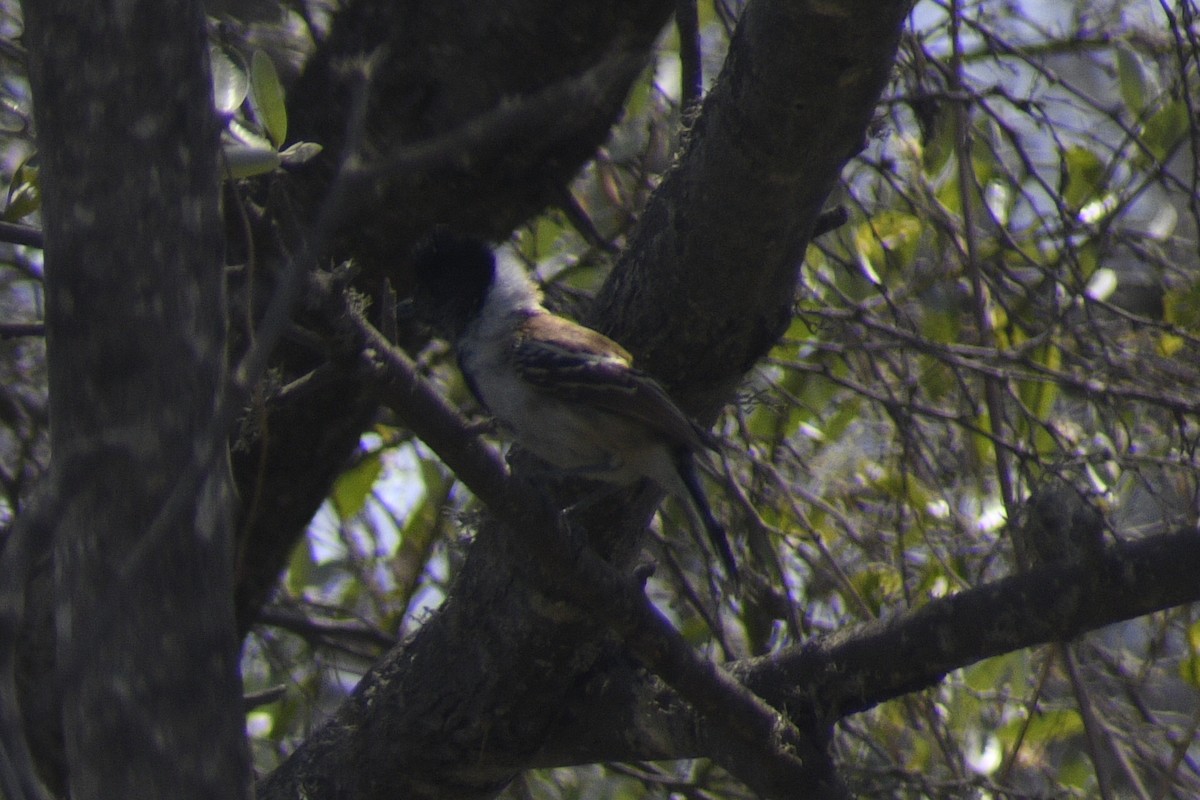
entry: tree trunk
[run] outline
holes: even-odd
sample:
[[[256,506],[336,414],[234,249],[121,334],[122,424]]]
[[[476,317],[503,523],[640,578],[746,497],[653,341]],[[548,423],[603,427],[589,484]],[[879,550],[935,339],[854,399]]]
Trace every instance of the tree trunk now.
[[[78,0],[42,0],[25,4],[43,190],[52,458],[48,512],[54,539],[57,687],[69,773],[67,788],[72,798],[231,798],[247,796],[249,777],[232,609],[231,500],[223,432],[211,428],[225,379],[225,296],[217,146],[202,8],[189,0],[138,0],[118,5]]]

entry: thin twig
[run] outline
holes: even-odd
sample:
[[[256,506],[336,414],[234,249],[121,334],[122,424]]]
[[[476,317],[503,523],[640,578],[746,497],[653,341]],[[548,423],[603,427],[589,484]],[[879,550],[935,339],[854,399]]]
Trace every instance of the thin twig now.
[[[980,347],[995,350],[990,293],[983,275],[976,237],[974,214],[974,193],[977,189],[971,151],[972,140],[969,107],[963,102],[955,107],[956,151],[963,245],[967,271],[971,285]],[[951,91],[963,92],[963,58],[960,26],[963,10],[960,0],[952,0],[950,11],[951,65],[950,71]],[[992,432],[1000,439],[1006,435],[1007,422],[999,378],[985,377],[983,381],[985,402]],[[994,451],[995,469],[1002,503],[1010,519],[1017,509],[1009,454],[1006,449],[997,447]]]
[[[0,241],[41,249],[44,248],[44,237],[41,230],[31,226],[8,222],[0,221]]]
[[[675,16],[679,42],[679,54],[681,69],[681,99],[680,103],[681,111],[686,114],[699,104],[703,90],[703,65],[698,13],[696,0],[677,0]]]
[[[0,323],[0,339],[6,339],[28,337],[41,337],[45,335],[45,327],[44,323],[31,322],[29,323]]]

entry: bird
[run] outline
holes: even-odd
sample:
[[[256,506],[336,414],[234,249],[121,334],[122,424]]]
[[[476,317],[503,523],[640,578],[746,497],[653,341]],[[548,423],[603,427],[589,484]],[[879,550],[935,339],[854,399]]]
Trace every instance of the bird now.
[[[496,250],[482,240],[439,227],[415,247],[412,260],[415,283],[412,309],[439,335],[453,345],[461,373],[475,398],[515,442],[558,470],[611,484],[630,485],[646,478],[681,501],[694,528],[704,530],[731,580],[737,581],[738,568],[723,525],[715,518],[696,470],[695,453],[716,447],[712,436],[685,414],[655,379],[633,366],[633,357],[624,347],[601,333],[553,313],[544,306],[542,293],[515,256],[506,249]]]

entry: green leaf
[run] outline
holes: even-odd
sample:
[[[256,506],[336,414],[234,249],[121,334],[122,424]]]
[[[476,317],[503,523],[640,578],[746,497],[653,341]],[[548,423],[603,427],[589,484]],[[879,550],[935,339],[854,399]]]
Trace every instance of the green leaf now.
[[[286,575],[286,585],[290,594],[294,596],[302,596],[305,588],[310,585],[316,565],[309,539],[305,537],[293,550],[290,558]]]
[[[33,165],[34,156],[30,155],[15,171],[8,195],[7,204],[3,214],[3,220],[9,222],[16,222],[40,209],[41,196],[40,191],[39,168]]]
[[[884,211],[856,227],[854,235],[855,248],[864,270],[868,270],[872,281],[889,271],[906,267],[914,256],[923,227],[921,221],[913,215],[898,211]]]
[[[1026,734],[1026,741],[1031,744],[1040,744],[1058,741],[1062,741],[1083,733],[1084,727],[1082,717],[1076,709],[1069,708],[1037,713]]]
[[[1190,655],[1183,657],[1179,665],[1179,673],[1184,680],[1196,687],[1200,687],[1200,621],[1189,626],[1187,633],[1187,640],[1190,651]]]
[[[925,174],[931,179],[937,179],[944,172],[954,153],[957,142],[957,135],[954,116],[955,103],[940,103],[928,120],[929,124],[923,141],[922,158]]]
[[[1076,754],[1060,766],[1055,774],[1055,781],[1065,788],[1073,788],[1084,791],[1091,790],[1092,794],[1084,796],[1095,796],[1095,768],[1089,760]]]
[[[1052,381],[1031,379],[1017,381],[1019,395],[1024,403],[1033,413],[1037,421],[1048,421],[1055,402],[1059,396],[1059,385]],[[1051,342],[1037,348],[1034,352],[1035,361],[1045,367],[1048,372],[1053,373],[1062,367],[1062,352],[1058,346]]]
[[[265,52],[257,49],[253,55],[251,65],[251,97],[258,117],[263,126],[268,137],[275,147],[280,147],[286,138],[287,130],[287,115],[283,89],[273,62]]]
[[[1142,141],[1159,162],[1164,162],[1188,132],[1189,124],[1187,108],[1181,100],[1173,100],[1161,108],[1147,120],[1143,130]]]
[[[1195,687],[1200,687],[1200,658],[1196,655],[1189,655],[1180,660],[1179,671],[1181,678]]]
[[[962,331],[962,322],[961,315],[954,310],[948,310],[937,308],[931,306],[920,318],[920,327],[922,335],[933,342],[944,343],[957,343],[961,341]]]
[[[334,483],[331,497],[334,508],[342,520],[349,520],[361,512],[382,470],[381,451],[376,450],[366,454],[359,463],[340,475]]]
[[[23,108],[21,103],[9,96],[0,96],[0,132],[11,134],[21,134],[28,131],[30,124],[29,116]]]
[[[223,150],[224,159],[227,169],[227,177],[235,179],[246,178],[270,172],[281,166],[282,160],[279,153],[273,149],[241,145],[224,145]]]
[[[320,153],[323,149],[321,145],[313,142],[296,142],[279,152],[281,163],[291,166],[297,166],[306,163]]]
[[[1028,746],[1041,747],[1053,742],[1065,740],[1083,732],[1083,721],[1078,711],[1074,709],[1060,709],[1036,712],[1026,728],[1026,721],[1019,719],[1014,719],[999,730],[999,738],[1009,748],[1014,744],[1021,731],[1025,730],[1023,742]]]
[[[1157,350],[1159,354],[1165,357],[1170,357],[1174,355],[1185,346],[1186,340],[1182,337],[1172,334],[1162,334],[1157,341]]]
[[[214,97],[214,105],[221,114],[228,115],[237,110],[246,98],[249,88],[249,82],[244,61],[237,52],[215,47],[210,47],[210,60]]]
[[[967,686],[977,692],[993,691],[998,686],[1009,685],[1025,674],[1026,668],[1024,650],[987,659],[964,669],[963,676]]]
[[[1164,294],[1163,300],[1164,306],[1164,318],[1167,322],[1189,331],[1194,332],[1200,331],[1200,281],[1188,287],[1168,290]]]
[[[818,425],[825,442],[837,442],[853,422],[860,418],[862,399],[859,395],[843,396],[836,385],[824,379],[809,377],[802,398],[806,406],[816,409],[819,415],[829,414]],[[837,402],[830,413],[829,405],[836,400]],[[835,373],[843,373],[845,368],[836,368]]]
[[[1067,181],[1063,194],[1063,198],[1068,208],[1077,211],[1089,201],[1100,194],[1105,170],[1103,162],[1092,150],[1077,145],[1069,148],[1064,157],[1067,176]]]
[[[975,125],[971,145],[971,161],[974,178],[971,187],[977,192],[975,200],[977,206],[983,202],[982,196],[978,193],[978,189],[999,178],[1003,182],[1006,178],[998,154],[1002,148],[1003,136],[997,123],[991,116],[985,116]]]
[[[655,68],[652,63],[643,73],[640,79],[634,83],[630,90],[626,101],[625,110],[626,116],[631,118],[637,116],[647,109],[652,92],[655,74]]]
[[[956,374],[952,368],[941,362],[931,360],[921,365],[918,381],[920,387],[934,400],[941,400],[947,397],[958,385]]]
[[[869,565],[851,576],[849,581],[871,610],[876,615],[900,593],[902,586],[901,576],[892,566],[877,563]]]
[[[394,614],[385,615],[384,627],[389,629],[400,624],[421,576],[422,570],[426,564],[440,528],[439,521],[454,482],[437,462],[423,459],[418,465],[424,490],[421,497],[409,510],[400,532],[400,543],[393,560],[393,571],[396,581],[396,599],[403,601],[395,607]]]
[[[1135,118],[1140,116],[1147,103],[1147,98],[1151,96],[1150,89],[1150,81],[1141,58],[1125,44],[1118,44],[1115,49],[1117,75],[1120,94],[1128,110]]]

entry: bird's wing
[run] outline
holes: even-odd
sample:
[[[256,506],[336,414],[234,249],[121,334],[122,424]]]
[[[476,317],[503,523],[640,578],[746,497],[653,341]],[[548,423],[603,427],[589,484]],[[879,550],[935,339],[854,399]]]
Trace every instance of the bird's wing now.
[[[524,380],[541,391],[574,403],[590,406],[641,421],[674,443],[694,450],[710,446],[705,434],[680,410],[657,382],[648,375],[633,368],[631,355],[617,343],[597,332],[562,318],[545,313],[532,315],[523,322],[515,342],[514,359],[517,370]]]

